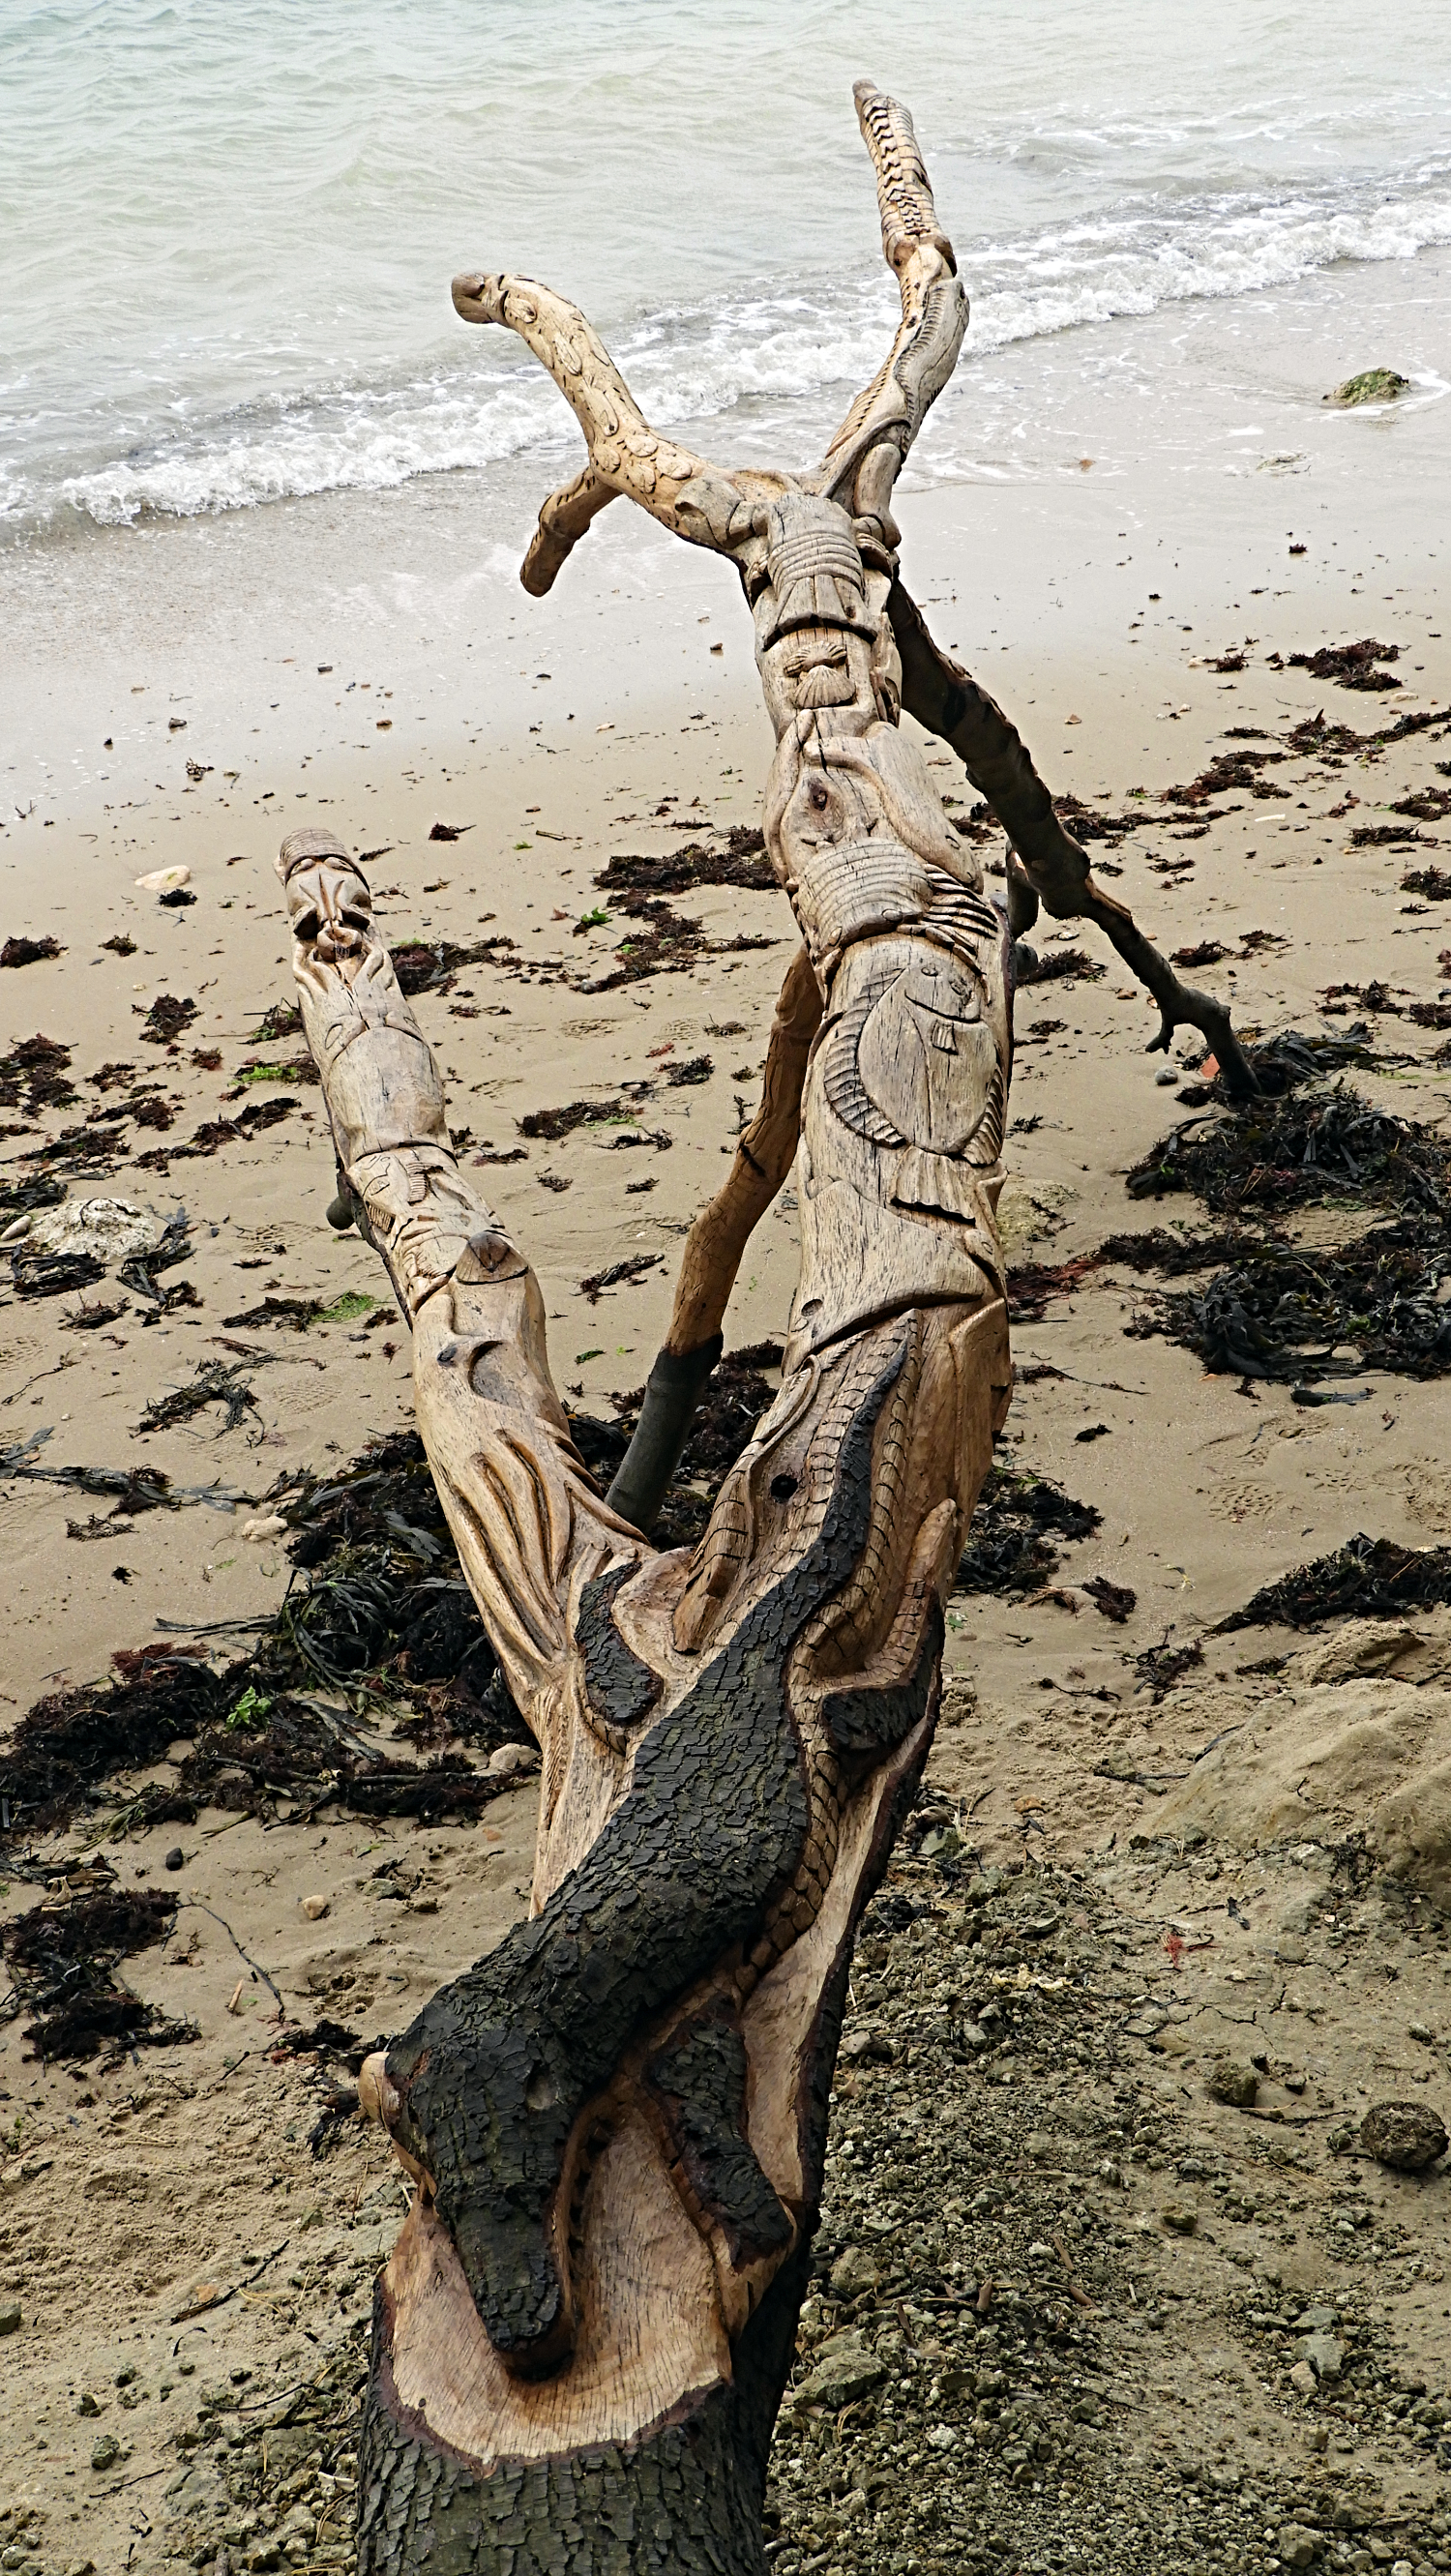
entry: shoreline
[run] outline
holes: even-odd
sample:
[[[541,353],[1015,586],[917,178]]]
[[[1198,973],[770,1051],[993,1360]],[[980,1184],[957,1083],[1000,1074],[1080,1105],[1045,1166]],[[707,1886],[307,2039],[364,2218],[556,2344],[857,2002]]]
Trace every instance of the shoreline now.
[[[78,1297],[8,1298],[1,1323],[0,1447],[45,1435],[36,1464],[158,1468],[180,1489],[220,1478],[250,1499],[105,1520],[107,1503],[45,1482],[0,1484],[11,1593],[5,1718],[94,1676],[169,1620],[224,1648],[283,1598],[282,1547],[242,1534],[278,1475],[347,1459],[412,1419],[407,1344],[367,1248],[324,1224],[334,1173],[315,1088],[252,1076],[296,1059],[297,1039],[261,1029],[292,988],[273,854],[285,831],[321,819],[365,851],[389,942],[510,940],[416,1001],[478,1172],[541,1277],[556,1384],[590,1413],[644,1380],[664,1329],[679,1243],[755,1094],[770,1006],[795,941],[783,897],[709,886],[670,898],[707,936],[777,942],[604,991],[625,923],[595,880],[616,854],[660,855],[755,824],[770,747],[743,608],[725,569],[612,511],[540,608],[460,552],[466,494],[413,501],[108,537],[82,561],[11,693],[29,733],[0,839],[0,936],[56,937],[65,955],[0,975],[6,1049],[37,1032],[68,1053],[71,1099],[5,1109],[0,1181],[58,1167],[72,1189],[189,1211],[192,1254],[159,1282],[191,1291],[161,1313],[110,1277],[81,1294],[126,1302],[109,1330],[73,1330]],[[326,2012],[370,2035],[499,1936],[526,1902],[535,1796],[519,1789],[471,1833],[334,1816],[283,1831],[208,1809],[181,1835],[182,1872],[160,1878],[175,1827],[95,1845],[109,1819],[54,1838],[6,1886],[7,1918],[86,1862],[183,1893],[187,1942],[127,1963],[138,1993],[198,2023],[198,2042],[111,2067],[36,2067],[12,2022],[0,2048],[15,2219],[5,2255],[26,2384],[0,2448],[12,2510],[44,2512],[106,2576],[177,2576],[242,2524],[235,2465],[294,2384],[327,2381],[342,2507],[369,2280],[402,2207],[381,2140],[349,2130],[330,2163],[308,2152],[324,2061],[277,2071],[255,1959],[299,2021]],[[1059,472],[1046,482],[904,493],[904,573],[936,630],[1004,701],[1054,791],[1154,822],[1103,848],[1109,882],[1164,951],[1216,937],[1240,1030],[1346,1029],[1318,1008],[1332,984],[1394,988],[1362,1090],[1403,1117],[1444,1122],[1451,1072],[1406,1007],[1450,985],[1451,905],[1403,911],[1406,844],[1351,841],[1451,760],[1446,726],[1332,768],[1285,737],[1319,710],[1360,733],[1451,703],[1451,660],[1419,516],[1445,464],[1451,408],[1430,405],[1397,421],[1336,424],[1298,477]],[[1163,1977],[1158,1909],[1218,1908],[1185,1790],[1172,1868],[1149,1865],[1163,1788],[1224,1723],[1246,1740],[1284,1631],[1210,1632],[1265,1582],[1362,1530],[1409,1545],[1451,1539],[1447,1382],[1368,1373],[1354,1410],[1297,1408],[1288,1387],[1210,1377],[1179,1343],[1136,1335],[1134,1281],[1107,1264],[1013,1329],[1019,1379],[1001,1458],[1101,1515],[1036,1596],[956,1595],[930,1790],[1038,1945],[1041,1899],[1097,1940],[1095,1988]],[[1108,971],[1022,992],[1004,1206],[1014,1267],[1065,1264],[1111,1234],[1192,1214],[1126,1199],[1125,1171],[1188,1112],[1144,1047],[1155,1017],[1092,931],[1062,934]],[[1212,1826],[1230,1887],[1270,1912],[1188,1973],[1218,2047],[1262,2010],[1260,2042],[1348,2100],[1382,2047],[1384,1994],[1345,1993],[1295,1927],[1331,1861],[1257,1856],[1292,1808],[1233,1797]],[[1168,2003],[1162,2020],[1063,2055],[1056,2020],[1030,2080],[1005,2039],[973,2184],[1038,2165],[1071,2090],[1093,2192],[1116,2139],[1196,2119]],[[1209,2228],[1184,2256],[1142,2218],[1163,2297],[1180,2299],[1186,2384],[1275,2483],[1257,2382],[1229,2383]],[[905,2035],[840,2078],[845,2118],[890,2080],[886,2128],[964,2074],[905,2020],[908,1972],[857,1997]],[[148,2405],[176,2351],[257,2382],[216,2449],[172,2457],[174,2416],[122,2413],[135,2367]],[[781,1335],[796,1266],[790,1187],[754,1236],[725,1326],[728,1349]],[[1228,2259],[1289,2304],[1356,2278],[1251,2206]],[[1290,655],[1366,634],[1400,645],[1396,690],[1357,695],[1290,666]],[[1274,759],[1269,793],[1225,791],[1206,830],[1158,797],[1248,742]],[[212,1362],[255,1398],[231,1431],[216,1410],[142,1436],[144,1414]],[[536,1109],[620,1100],[669,1145],[619,1154],[614,1129],[525,1138]],[[76,2407],[92,2385],[131,2456],[105,2455],[153,2506],[139,2546]],[[1112,2364],[1135,2389],[1157,2354],[1130,2279]],[[1428,2290],[1404,2288],[1394,2329],[1424,2373],[1438,2349]],[[956,1938],[961,1897],[922,1861],[892,1880]],[[1194,1644],[1203,1667],[1162,1705],[1145,1685],[1146,1657]],[[167,911],[132,880],[180,858],[195,904]],[[107,1162],[26,1162],[71,1131],[115,1140]],[[1306,1665],[1289,1715],[1318,1763],[1321,1686]],[[1327,1841],[1367,1814],[1356,1773],[1312,1826]],[[654,1256],[641,1281],[592,1301],[581,1283],[629,1255]],[[1004,2262],[964,2195],[953,2235],[998,2277]],[[879,2238],[843,2166],[838,2233]],[[1087,1605],[1097,1575],[1137,1596],[1121,1624]],[[1358,1675],[1342,1696],[1366,1723],[1393,1689]],[[1013,2260],[1030,2269],[1056,2213],[1045,2197]],[[172,1038],[151,1018],[161,994],[195,1006]],[[965,2178],[975,2124],[963,2110],[949,2149]],[[410,1899],[379,1911],[378,1878],[397,1868]],[[903,2425],[942,2411],[924,2373]],[[266,1300],[334,1310],[296,1328]],[[1412,2460],[1389,2503],[1421,2511]],[[1430,1956],[1403,1997],[1429,2015]],[[1137,2461],[1110,2469],[1146,2513]],[[674,1087],[668,1071],[705,1056],[709,1075]],[[1451,840],[1419,824],[1418,867]],[[340,2522],[317,2565],[349,2564]]]

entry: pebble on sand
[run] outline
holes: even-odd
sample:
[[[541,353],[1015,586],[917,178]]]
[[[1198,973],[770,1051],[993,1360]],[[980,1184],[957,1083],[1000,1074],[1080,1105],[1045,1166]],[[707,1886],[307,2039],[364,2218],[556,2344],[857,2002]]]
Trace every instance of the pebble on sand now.
[[[1358,2140],[1361,2150],[1392,2169],[1410,2172],[1422,2171],[1445,2153],[1450,2142],[1444,2121],[1429,2105],[1404,2102],[1386,2102],[1374,2105],[1362,2120]]]

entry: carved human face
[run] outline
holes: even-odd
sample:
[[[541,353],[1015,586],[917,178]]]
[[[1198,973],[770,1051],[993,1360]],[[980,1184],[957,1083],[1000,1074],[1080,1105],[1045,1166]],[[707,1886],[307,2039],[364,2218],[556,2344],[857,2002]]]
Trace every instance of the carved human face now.
[[[371,895],[358,870],[341,854],[318,859],[314,864],[298,871],[287,884],[286,903],[294,937],[301,945],[314,945],[319,959],[332,964],[357,957],[373,940]]]

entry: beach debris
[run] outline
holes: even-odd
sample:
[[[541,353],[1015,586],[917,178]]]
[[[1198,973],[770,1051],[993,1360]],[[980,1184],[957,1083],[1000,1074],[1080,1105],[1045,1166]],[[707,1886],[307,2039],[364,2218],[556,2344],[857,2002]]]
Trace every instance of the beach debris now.
[[[627,1257],[579,1282],[580,1293],[592,1304],[597,1304],[602,1293],[621,1284],[635,1284],[651,1270],[662,1265],[664,1256],[658,1253],[645,1253]]]
[[[198,784],[207,775],[212,773],[213,764],[203,764],[188,756],[185,764],[187,777],[194,784]]]
[[[1114,1583],[1110,1578],[1101,1574],[1086,1581],[1081,1588],[1103,1617],[1117,1625],[1123,1625],[1137,1606],[1137,1595],[1132,1588]]]
[[[33,963],[53,960],[65,953],[63,946],[51,935],[37,940],[23,935],[6,939],[0,949],[0,968],[20,968]]]
[[[28,1254],[82,1256],[101,1266],[120,1264],[160,1249],[168,1223],[153,1212],[120,1199],[91,1197],[66,1200],[23,1213],[0,1236],[0,1251],[12,1252],[21,1245]]]
[[[1322,398],[1323,402],[1337,407],[1348,408],[1395,400],[1412,389],[1411,380],[1392,368],[1376,367],[1361,372],[1347,379]]]
[[[454,843],[475,827],[471,824],[456,826],[435,820],[427,837],[430,842]]]
[[[302,1034],[303,1025],[300,1010],[296,1003],[279,1000],[269,1005],[258,1024],[250,1033],[249,1042],[254,1045],[277,1043]]]
[[[162,994],[157,996],[143,1016],[143,1025],[139,1034],[145,1042],[172,1047],[197,1016],[197,1005],[191,998]]]
[[[620,1098],[616,1097],[600,1102],[574,1101],[559,1108],[528,1113],[517,1122],[521,1134],[531,1138],[558,1141],[583,1125],[606,1124],[628,1119],[633,1113]]]
[[[732,826],[716,846],[694,839],[665,854],[626,854],[613,857],[593,881],[597,888],[613,898],[673,895],[708,886],[733,886],[752,891],[773,892],[777,883],[764,852],[764,836],[758,827]]]
[[[1150,1689],[1155,1705],[1189,1673],[1203,1662],[1203,1648],[1197,1639],[1174,1645],[1171,1641],[1173,1631],[1168,1631],[1157,1645],[1134,1656],[1132,1660],[1142,1683]]]
[[[244,1087],[262,1083],[281,1082],[316,1086],[320,1078],[311,1054],[304,1054],[280,1061],[267,1061],[254,1058],[248,1059],[236,1068],[232,1081]]]
[[[44,1109],[63,1109],[74,1105],[79,1096],[69,1078],[72,1048],[41,1033],[18,1042],[0,1058],[0,1108],[23,1108],[32,1120]]]
[[[713,1059],[707,1054],[664,1066],[665,1081],[668,1087],[676,1088],[696,1086],[709,1080],[714,1070]]]
[[[190,885],[192,871],[184,863],[174,863],[145,873],[133,882],[138,890],[153,893],[163,897],[183,890]]]
[[[1451,1547],[1405,1548],[1392,1541],[1357,1534],[1338,1549],[1298,1567],[1254,1594],[1246,1605],[1219,1622],[1211,1633],[1218,1635],[1257,1625],[1281,1625],[1301,1630],[1317,1628],[1327,1619],[1343,1617],[1382,1617],[1451,1602]]]
[[[1051,1538],[1077,1543],[1095,1533],[1103,1518],[1097,1507],[1075,1501],[1044,1475],[993,1465],[985,1479],[974,1510],[968,1544],[960,1560],[954,1587],[959,1592],[990,1592],[1008,1597],[1040,1591],[1056,1571],[1060,1560]]]
[[[123,958],[137,954],[137,943],[124,933],[118,933],[100,943],[102,949]]]
[[[1128,1193],[1137,1198],[1188,1190],[1215,1214],[1236,1214],[1251,1208],[1278,1212],[1356,1193],[1384,1204],[1431,1209],[1440,1203],[1451,1163],[1451,1150],[1430,1129],[1377,1108],[1341,1079],[1304,1100],[1295,1095],[1253,1104],[1212,1121],[1193,1119],[1162,1140],[1127,1176]]]
[[[1024,942],[1017,942],[1014,953],[1015,974],[1019,983],[1035,985],[1050,981],[1067,980],[1100,980],[1106,969],[1077,946],[1060,947],[1045,951],[1035,949]]]
[[[241,1426],[248,1412],[260,1412],[245,1369],[258,1366],[260,1356],[228,1366],[219,1360],[201,1361],[190,1383],[152,1401],[141,1417],[137,1430],[143,1434],[185,1423],[214,1403],[223,1407],[226,1418],[222,1428],[227,1433]]]
[[[1401,890],[1421,895],[1432,901],[1451,901],[1451,873],[1435,865],[1429,865],[1424,868],[1411,871],[1401,879]],[[1422,1005],[1412,1009],[1411,1016],[1416,1019],[1422,1009],[1437,1007]]]
[[[119,1962],[166,1939],[174,1927],[179,1900],[168,1893],[122,1889],[104,1860],[72,1875],[70,1891],[11,1920],[0,1934],[0,1945],[12,1974],[19,2006],[33,2015],[24,2033],[37,2060],[85,2061],[106,2054],[109,2065],[117,2065],[137,2046],[178,2046],[201,2036],[195,2023],[169,2020],[114,1977]]]
[[[1389,2101],[1373,2105],[1362,2121],[1355,2141],[1361,2150],[1392,2169],[1408,2172],[1422,2172],[1446,2153],[1450,2141],[1444,2119],[1426,2103]]]
[[[1379,666],[1399,659],[1400,646],[1381,643],[1370,637],[1356,642],[1321,648],[1311,654],[1293,653],[1288,657],[1288,667],[1304,669],[1311,677],[1330,680],[1344,688],[1373,692],[1399,689],[1401,681]]]
[[[330,1911],[330,1900],[326,1895],[312,1894],[300,1899],[300,1910],[309,1921],[317,1921],[326,1917]]]

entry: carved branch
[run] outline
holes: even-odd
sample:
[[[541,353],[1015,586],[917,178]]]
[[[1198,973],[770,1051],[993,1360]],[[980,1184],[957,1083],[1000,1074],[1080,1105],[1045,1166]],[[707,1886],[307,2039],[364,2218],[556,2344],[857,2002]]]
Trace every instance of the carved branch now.
[[[968,299],[959,281],[951,243],[938,224],[931,188],[908,110],[864,80],[853,89],[861,129],[874,164],[885,258],[899,279],[903,315],[891,350],[873,383],[857,397],[828,449],[814,487],[842,503],[893,558],[898,535],[890,511],[891,488],[926,412],[953,372],[968,319]]]
[[[1129,909],[1094,881],[1087,854],[1058,819],[1049,794],[1015,728],[994,701],[935,643],[916,604],[898,580],[888,607],[901,663],[903,704],[918,722],[952,744],[974,786],[996,812],[1033,891],[1056,919],[1089,919],[1100,928],[1160,1008],[1161,1026],[1146,1051],[1168,1051],[1176,1026],[1195,1026],[1212,1046],[1232,1097],[1253,1097],[1261,1088],[1234,1032],[1227,1006],[1181,981],[1161,953],[1138,928]],[[1030,913],[1013,922],[1015,931],[1032,926]]]
[[[523,570],[524,585],[538,596],[547,591],[570,550],[611,497],[622,493],[689,542],[727,552],[751,535],[751,491],[781,479],[756,475],[731,477],[650,427],[604,344],[579,308],[547,286],[526,278],[470,272],[453,280],[454,308],[466,322],[505,324],[523,339],[563,392],[584,434],[590,462],[585,472],[546,500]]]
[[[803,935],[773,1022],[761,1108],[686,1245],[670,1332],[625,1469],[601,1499],[573,1448],[548,1368],[542,1300],[525,1258],[458,1171],[437,1070],[377,937],[365,879],[327,834],[294,834],[281,853],[297,977],[346,1193],[413,1323],[417,1417],[472,1592],[544,1759],[530,1919],[434,1997],[360,2084],[419,2188],[379,2289],[360,2481],[360,2576],[553,2576],[565,2548],[574,2576],[764,2576],[759,2515],[772,2422],[788,2370],[823,2176],[827,2103],[855,1930],[927,1758],[936,1712],[945,1600],[1012,1387],[997,1209],[1010,1057],[1008,931],[899,718],[902,701],[955,744],[1022,854],[1009,903],[1087,915],[1163,969],[1126,914],[1098,891],[1007,720],[936,649],[895,578],[892,480],[959,347],[966,309],[906,112],[864,83],[856,93],[904,317],[887,364],[851,410],[816,477],[723,473],[651,430],[585,317],[548,289],[514,277],[458,280],[458,311],[515,328],[564,390],[587,438],[587,469],[545,503],[523,578],[538,593],[616,493],[739,566],[776,745],[764,798],[765,847]],[[803,1253],[777,1396],[724,1483],[695,1553],[654,1551],[644,1533],[710,1365],[745,1242],[796,1158]]]

